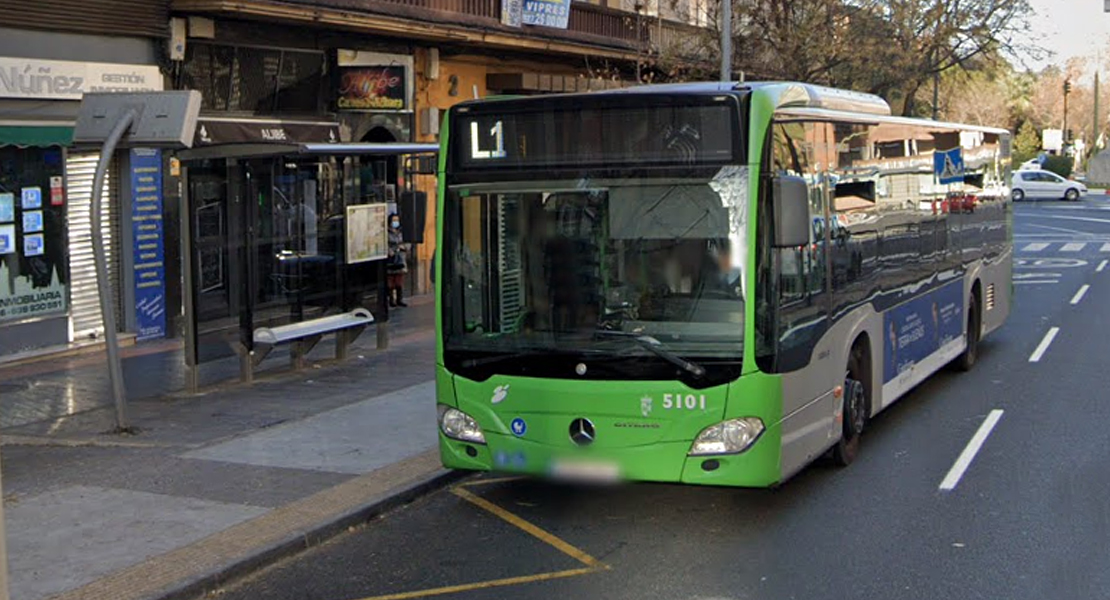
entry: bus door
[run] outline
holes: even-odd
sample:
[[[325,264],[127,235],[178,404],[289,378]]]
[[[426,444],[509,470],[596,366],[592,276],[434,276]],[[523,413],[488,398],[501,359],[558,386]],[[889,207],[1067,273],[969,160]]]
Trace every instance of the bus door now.
[[[811,230],[809,243],[802,247],[776,249],[773,263],[777,274],[775,371],[784,373],[801,369],[817,358],[814,354],[815,347],[829,327],[829,266],[827,249],[829,241],[828,187],[822,167],[816,159],[815,150],[825,139],[825,126],[819,123],[807,122],[787,122],[774,125],[771,175],[789,175],[803,177],[809,184]],[[827,385],[814,383],[798,393],[811,399],[824,392]]]

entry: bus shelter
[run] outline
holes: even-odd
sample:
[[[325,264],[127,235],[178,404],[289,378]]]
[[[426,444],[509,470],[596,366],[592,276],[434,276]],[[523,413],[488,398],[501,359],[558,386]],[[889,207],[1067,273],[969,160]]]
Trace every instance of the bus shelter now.
[[[185,350],[189,389],[197,389],[200,364],[238,355],[241,379],[250,381],[255,364],[269,351],[258,346],[298,337],[297,331],[318,342],[319,334],[340,333],[329,329],[346,315],[363,315],[377,327],[379,347],[387,342],[386,265],[389,215],[397,210],[396,189],[384,178],[383,162],[405,158],[427,158],[439,151],[437,145],[412,143],[236,143],[179,151],[183,192],[180,220]],[[413,210],[400,212],[403,219],[423,218],[423,210]],[[432,161],[409,160],[405,163],[432,165]]]

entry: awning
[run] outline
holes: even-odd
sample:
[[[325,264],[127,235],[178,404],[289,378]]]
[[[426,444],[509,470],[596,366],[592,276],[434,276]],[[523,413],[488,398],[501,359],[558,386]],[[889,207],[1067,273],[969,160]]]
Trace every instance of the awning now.
[[[339,141],[339,124],[334,122],[306,121],[254,118],[236,118],[200,116],[193,143],[195,147],[240,143],[266,144],[270,143],[283,144],[326,143]]]
[[[73,127],[60,125],[0,125],[0,146],[35,147],[68,146],[73,142]]]
[[[439,153],[439,144],[397,142],[386,143],[347,143],[325,144],[316,143],[298,144],[261,144],[257,143],[227,144],[179,150],[175,156],[184,161],[229,158],[258,158],[284,156],[289,157],[318,156],[393,156],[431,154]]]

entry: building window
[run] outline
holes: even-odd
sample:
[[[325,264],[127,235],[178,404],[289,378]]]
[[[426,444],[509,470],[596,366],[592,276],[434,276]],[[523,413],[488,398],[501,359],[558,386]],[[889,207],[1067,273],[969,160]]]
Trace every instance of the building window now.
[[[65,199],[63,193],[64,162],[61,148],[28,148],[2,147],[0,151],[0,323],[65,313],[67,309],[67,247]]]
[[[180,88],[200,90],[203,97],[203,108],[208,111],[248,112],[256,114],[291,113],[317,113],[322,111],[322,93],[324,82],[325,55],[320,52],[271,49],[190,42],[188,49]]]

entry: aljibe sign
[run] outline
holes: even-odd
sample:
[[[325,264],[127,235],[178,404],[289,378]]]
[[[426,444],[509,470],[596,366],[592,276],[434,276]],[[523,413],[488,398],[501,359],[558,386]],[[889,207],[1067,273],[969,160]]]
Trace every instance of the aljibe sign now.
[[[85,92],[133,92],[162,91],[164,87],[162,76],[157,66],[107,63],[93,63],[0,57],[0,98],[46,99],[57,100],[80,100]]]
[[[388,66],[340,66],[340,85],[336,106],[341,110],[406,110],[406,71],[403,65],[390,65]]]

